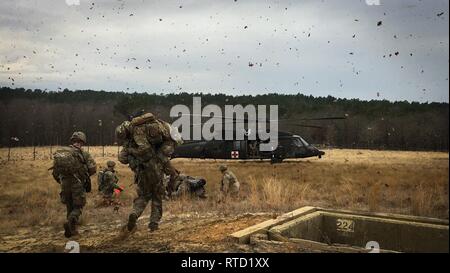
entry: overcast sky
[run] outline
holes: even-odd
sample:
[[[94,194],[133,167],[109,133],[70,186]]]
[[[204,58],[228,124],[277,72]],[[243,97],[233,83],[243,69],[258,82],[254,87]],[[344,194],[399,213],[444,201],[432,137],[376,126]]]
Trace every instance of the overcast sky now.
[[[182,91],[236,94],[287,93],[302,93],[307,95],[349,98],[421,101],[449,101],[448,79],[449,69],[449,2],[445,0],[380,0],[380,5],[368,5],[365,0],[312,0],[306,1],[220,0],[162,1],[140,0],[127,1],[123,0],[0,0],[0,86],[48,89],[89,89],[115,91],[165,93]]]

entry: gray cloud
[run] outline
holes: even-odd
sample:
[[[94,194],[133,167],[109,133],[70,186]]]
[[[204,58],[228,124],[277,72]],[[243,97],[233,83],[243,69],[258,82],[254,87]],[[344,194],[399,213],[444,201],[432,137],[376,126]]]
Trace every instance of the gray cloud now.
[[[7,38],[0,42],[0,85],[14,86],[55,90],[59,88],[163,92],[189,91],[224,92],[229,94],[282,92],[353,98],[426,101],[448,101],[448,2],[443,0],[414,1],[410,0],[382,1],[380,6],[367,6],[363,0],[333,1],[162,1],[82,1],[80,6],[68,6],[65,1],[9,0],[0,2],[0,35]]]

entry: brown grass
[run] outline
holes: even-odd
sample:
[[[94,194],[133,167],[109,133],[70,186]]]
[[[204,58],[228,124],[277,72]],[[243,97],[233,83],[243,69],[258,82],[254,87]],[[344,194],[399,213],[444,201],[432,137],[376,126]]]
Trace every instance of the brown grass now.
[[[448,219],[448,153],[371,151],[361,150],[329,150],[323,159],[289,160],[281,164],[272,165],[264,161],[226,161],[230,169],[237,175],[241,182],[241,197],[237,200],[228,199],[225,203],[218,203],[216,198],[220,183],[220,173],[216,167],[225,161],[215,160],[202,160],[174,159],[174,164],[180,171],[195,176],[204,176],[207,180],[207,191],[209,196],[207,200],[192,200],[185,198],[164,203],[164,211],[174,214],[181,213],[203,214],[216,212],[226,214],[253,212],[267,212],[282,213],[305,205],[418,215]],[[0,232],[14,232],[18,227],[56,225],[60,225],[64,221],[65,208],[59,201],[59,185],[54,182],[48,169],[51,165],[49,147],[37,148],[37,160],[33,161],[32,148],[18,148],[12,150],[12,161],[6,162],[7,149],[0,149]],[[96,203],[100,200],[96,193],[96,177],[92,178],[94,192],[88,195],[88,204],[84,211],[83,222],[101,222],[126,219],[126,215],[130,210],[135,193],[131,171],[124,165],[118,164],[120,183],[126,189],[122,196],[123,206],[118,213],[114,213],[111,208],[97,208]],[[99,166],[104,166],[107,160],[116,159],[117,147],[106,147],[106,157],[101,157],[103,151],[98,146],[89,148]]]

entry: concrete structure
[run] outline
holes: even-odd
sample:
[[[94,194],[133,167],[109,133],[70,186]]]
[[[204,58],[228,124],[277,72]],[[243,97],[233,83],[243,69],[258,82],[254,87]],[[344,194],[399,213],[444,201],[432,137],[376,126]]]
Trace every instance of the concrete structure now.
[[[308,249],[338,252],[368,252],[374,248],[382,252],[449,252],[449,228],[447,220],[403,215],[335,210],[312,207],[304,207],[294,211],[237,232],[230,235],[230,239],[242,243],[248,243],[254,234],[265,234],[269,240],[284,242],[288,241],[296,243]]]

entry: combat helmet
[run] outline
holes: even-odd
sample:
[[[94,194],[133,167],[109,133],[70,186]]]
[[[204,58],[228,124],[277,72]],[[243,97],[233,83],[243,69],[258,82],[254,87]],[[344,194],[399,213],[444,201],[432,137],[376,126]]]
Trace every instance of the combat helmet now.
[[[111,161],[107,161],[107,167],[112,168],[114,168],[116,164],[115,162],[110,160]]]
[[[227,170],[229,168],[225,165],[220,165],[219,168],[220,171],[223,172]]]
[[[79,131],[73,133],[70,139],[71,142],[80,141],[84,144],[88,143],[87,142],[86,136],[83,132]]]

